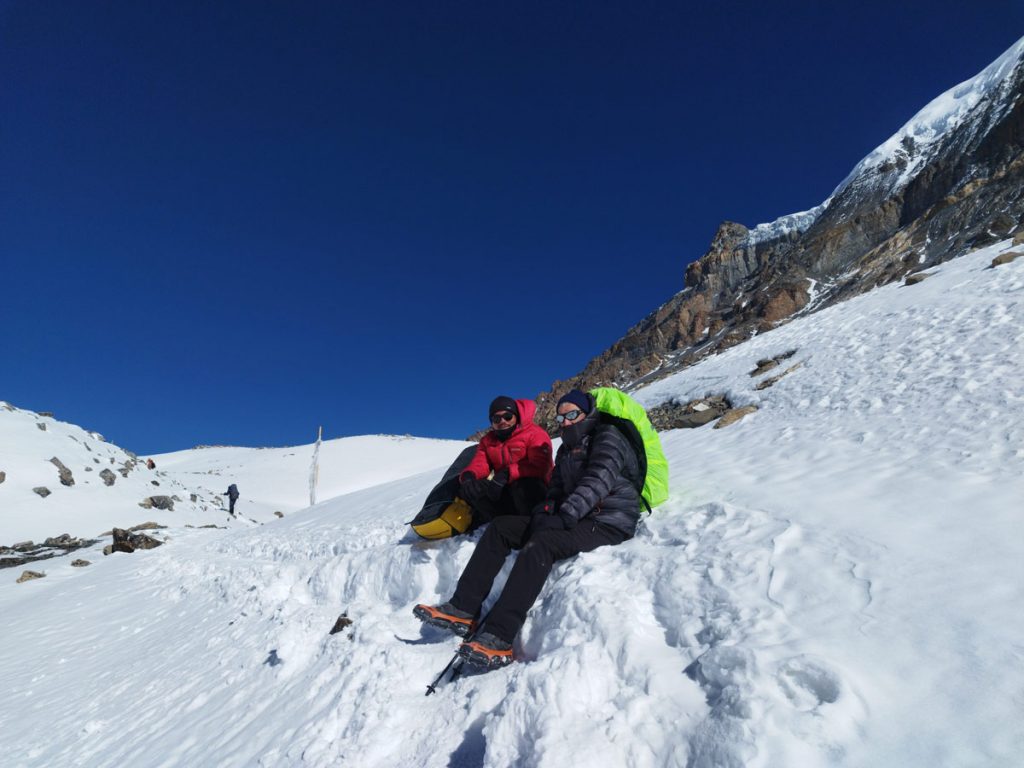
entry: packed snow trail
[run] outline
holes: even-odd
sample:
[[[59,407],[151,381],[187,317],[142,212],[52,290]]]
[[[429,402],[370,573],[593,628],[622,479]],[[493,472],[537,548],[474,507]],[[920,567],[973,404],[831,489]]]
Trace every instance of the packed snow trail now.
[[[155,550],[105,558],[83,571],[55,565],[47,578],[21,585],[0,581],[5,638],[0,673],[9,693],[0,705],[0,763],[13,766],[336,765],[346,760],[369,766],[880,766],[1014,766],[1024,751],[1024,612],[1024,540],[1019,536],[1024,494],[1024,423],[1020,385],[1024,368],[1024,258],[994,270],[986,267],[1005,244],[945,264],[918,287],[888,286],[767,333],[637,393],[645,405],[719,392],[761,409],[734,426],[664,433],[674,492],[631,541],[558,564],[515,645],[520,662],[503,671],[465,676],[425,698],[425,687],[450,658],[457,641],[418,623],[411,606],[448,598],[473,548],[474,536],[429,543],[412,538],[406,525],[441,472],[424,472],[359,490],[257,528],[220,531],[172,529],[170,544]],[[756,391],[755,362],[793,349],[801,366],[769,388]],[[327,634],[343,611],[354,623],[341,633]]]

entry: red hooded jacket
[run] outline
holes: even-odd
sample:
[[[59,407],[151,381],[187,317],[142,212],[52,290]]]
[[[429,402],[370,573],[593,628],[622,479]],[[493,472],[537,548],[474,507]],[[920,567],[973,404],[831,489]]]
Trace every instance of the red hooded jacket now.
[[[468,473],[478,479],[486,479],[492,471],[499,471],[507,468],[509,472],[509,482],[514,482],[522,478],[533,477],[540,478],[547,484],[550,480],[553,467],[551,440],[546,431],[532,421],[537,407],[532,400],[515,400],[520,418],[511,435],[503,442],[492,432],[486,433],[481,440],[476,454],[468,466],[460,475],[464,478]]]

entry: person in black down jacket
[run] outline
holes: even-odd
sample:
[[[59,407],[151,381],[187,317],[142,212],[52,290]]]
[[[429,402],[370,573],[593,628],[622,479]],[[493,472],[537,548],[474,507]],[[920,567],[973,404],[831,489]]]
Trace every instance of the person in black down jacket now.
[[[640,516],[640,471],[637,456],[627,437],[615,426],[601,423],[592,396],[579,390],[571,390],[558,401],[556,418],[561,428],[562,444],[557,453],[551,483],[544,502],[535,508],[531,516],[506,516],[496,518],[482,536],[449,602],[438,606],[416,605],[413,613],[424,622],[450,630],[464,637],[474,634],[480,609],[507,557],[512,549],[521,549],[506,584],[479,634],[467,638],[459,649],[459,655],[473,665],[494,669],[512,663],[512,643],[556,562],[602,546],[619,544],[633,536]]]

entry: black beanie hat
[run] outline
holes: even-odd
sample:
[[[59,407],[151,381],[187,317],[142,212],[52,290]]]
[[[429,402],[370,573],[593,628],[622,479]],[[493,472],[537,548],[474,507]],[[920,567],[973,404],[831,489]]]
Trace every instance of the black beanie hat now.
[[[592,406],[592,400],[590,396],[578,389],[572,389],[560,398],[556,406],[556,410],[564,403],[572,403],[586,413],[590,413]]]
[[[488,417],[493,416],[495,413],[508,411],[515,415],[519,419],[519,412],[516,403],[512,398],[505,396],[499,396],[492,401],[489,408]]]

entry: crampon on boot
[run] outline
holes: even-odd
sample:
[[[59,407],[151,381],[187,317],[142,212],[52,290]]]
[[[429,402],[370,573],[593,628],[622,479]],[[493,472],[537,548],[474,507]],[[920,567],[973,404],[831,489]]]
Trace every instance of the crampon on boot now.
[[[476,623],[473,616],[456,608],[448,602],[438,606],[431,606],[423,604],[417,604],[413,610],[414,615],[426,624],[450,631],[461,637],[466,637],[472,634],[476,627]]]
[[[484,632],[478,636],[462,644],[457,651],[460,658],[471,665],[488,669],[497,669],[511,664],[513,660],[512,645],[490,633]]]

